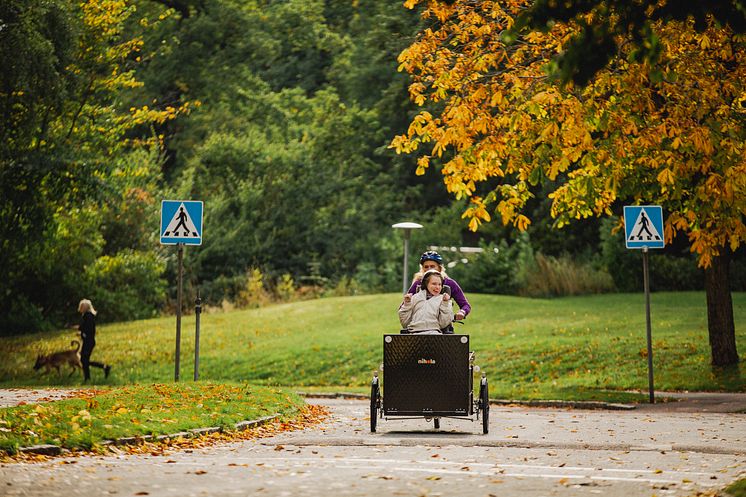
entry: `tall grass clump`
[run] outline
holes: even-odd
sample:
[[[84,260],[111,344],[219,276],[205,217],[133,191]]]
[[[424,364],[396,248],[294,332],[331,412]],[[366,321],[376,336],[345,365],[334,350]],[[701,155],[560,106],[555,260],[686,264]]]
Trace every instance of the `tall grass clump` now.
[[[537,297],[553,297],[605,293],[614,291],[614,282],[608,271],[595,269],[591,265],[574,261],[569,256],[555,257],[545,256],[539,253],[534,258],[535,264],[529,267],[526,272],[524,286],[518,291],[522,296]]]

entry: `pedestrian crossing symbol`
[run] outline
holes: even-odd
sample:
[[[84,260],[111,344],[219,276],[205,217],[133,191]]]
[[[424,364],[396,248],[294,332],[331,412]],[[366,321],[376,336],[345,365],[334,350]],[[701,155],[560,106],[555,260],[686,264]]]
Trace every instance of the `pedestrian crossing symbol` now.
[[[626,247],[630,249],[653,248],[664,248],[665,244],[663,233],[663,219],[661,206],[624,206],[624,218]]]
[[[203,202],[199,201],[181,201],[163,200],[161,210],[160,239],[160,244],[177,244],[181,243],[189,245],[201,245],[202,241]]]

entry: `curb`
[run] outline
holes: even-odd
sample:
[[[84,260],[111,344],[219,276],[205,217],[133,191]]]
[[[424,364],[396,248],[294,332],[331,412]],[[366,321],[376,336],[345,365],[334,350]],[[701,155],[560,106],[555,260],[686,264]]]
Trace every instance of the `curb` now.
[[[322,392],[316,393],[312,392],[308,392],[296,391],[295,393],[301,397],[310,398],[330,398],[353,399],[369,399],[371,395],[367,394],[337,392],[332,392],[326,393]]]
[[[551,400],[518,400],[490,399],[490,404],[494,405],[561,408],[587,409],[590,410],[632,410],[636,409],[636,405],[630,404],[612,403],[600,401],[573,401]],[[364,394],[339,392],[337,393],[324,393],[296,392],[296,394],[306,398],[329,398],[352,399],[369,399],[371,396]]]
[[[479,447],[502,448],[573,450],[644,452],[693,452],[701,454],[726,455],[734,455],[741,456],[746,454],[746,449],[741,449],[734,447],[716,447],[703,445],[683,444],[639,444],[617,443],[579,442],[556,442],[529,440],[482,440],[482,433],[468,435],[457,444],[461,447]],[[399,447],[441,447],[446,445],[453,444],[454,438],[446,435],[426,438],[416,437],[388,440],[384,443]],[[347,447],[377,447],[381,446],[380,435],[372,434],[368,436],[347,437],[335,440],[334,446]],[[321,437],[310,437],[294,441],[292,445],[299,447],[305,447],[329,445],[328,439]],[[262,441],[262,445],[275,445],[267,441]]]
[[[226,431],[221,427],[206,427],[204,428],[197,428],[171,434],[159,435],[146,435],[127,437],[123,437],[113,440],[105,440],[99,445],[108,446],[138,445],[150,441],[162,441],[180,438],[197,438],[201,436]],[[34,454],[54,456],[60,455],[64,452],[70,450],[55,445],[43,444],[26,447],[22,447],[18,449],[18,453]],[[252,420],[246,420],[234,424],[234,431],[244,431],[248,429],[266,424],[278,418],[280,414],[276,414]]]
[[[600,401],[573,401],[551,400],[512,400],[490,399],[490,404],[507,406],[514,405],[534,407],[568,408],[594,410],[635,410],[637,407],[631,404],[612,403]]]

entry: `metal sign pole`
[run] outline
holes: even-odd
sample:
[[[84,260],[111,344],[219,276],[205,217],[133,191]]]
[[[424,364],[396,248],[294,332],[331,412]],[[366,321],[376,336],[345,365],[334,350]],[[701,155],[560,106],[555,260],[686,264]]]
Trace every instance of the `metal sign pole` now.
[[[653,360],[650,308],[649,268],[648,253],[649,249],[663,249],[665,245],[665,235],[662,207],[653,205],[639,205],[635,206],[624,206],[625,246],[629,249],[641,249],[643,253],[643,270],[646,311],[646,324],[649,391],[650,403],[654,403]]]
[[[195,334],[195,350],[194,373],[194,381],[197,381],[199,377],[199,356],[200,334],[200,325],[201,303],[201,299],[197,291],[197,297],[195,301],[195,317],[196,321]]]
[[[403,293],[406,293],[409,287],[408,272],[409,239],[410,239],[411,230],[422,228],[422,225],[411,222],[403,222],[392,225],[392,228],[397,229],[403,229],[404,245],[403,272]]]
[[[410,230],[404,230],[404,242],[403,275],[403,292],[405,295],[409,287],[408,282],[408,268],[409,240]]]
[[[647,357],[648,361],[649,400],[651,404],[655,402],[654,395],[653,364],[652,336],[651,329],[650,300],[649,275],[648,252],[648,247],[642,248],[643,256],[644,290],[645,294],[646,314]]]
[[[183,292],[183,261],[184,245],[202,245],[204,203],[202,201],[182,200],[162,200],[161,205],[160,236],[160,243],[164,245],[177,245],[178,261],[177,287],[176,330],[174,366],[174,381],[178,382],[180,378],[181,323]]]
[[[175,381],[179,382],[180,370],[180,351],[181,329],[182,297],[183,264],[183,259],[184,243],[178,243],[178,267],[177,298],[176,321],[176,333],[175,356]]]

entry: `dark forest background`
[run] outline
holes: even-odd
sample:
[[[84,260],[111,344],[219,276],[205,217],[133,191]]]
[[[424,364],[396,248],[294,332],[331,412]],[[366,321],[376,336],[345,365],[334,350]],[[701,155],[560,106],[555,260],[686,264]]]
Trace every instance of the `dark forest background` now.
[[[132,320],[174,310],[176,248],[158,245],[161,199],[188,199],[205,201],[203,246],[185,248],[187,303],[199,292],[207,306],[229,308],[328,295],[400,291],[402,238],[390,225],[407,220],[425,225],[411,239],[414,272],[417,254],[431,245],[441,247],[450,273],[469,292],[550,296],[607,291],[642,291],[640,252],[625,250],[622,235],[612,232],[615,220],[593,220],[553,231],[547,196],[538,190],[530,213],[534,223],[527,232],[519,234],[494,222],[471,234],[460,216],[466,206],[447,195],[436,165],[425,176],[416,176],[414,158],[396,155],[387,147],[394,135],[405,131],[416,109],[407,97],[408,76],[397,71],[397,56],[424,26],[417,12],[403,8],[401,0],[239,0],[129,1],[0,0],[0,243],[0,335],[57,328],[75,320],[78,299],[92,298],[102,321]],[[650,257],[653,290],[697,290],[703,287],[702,273],[682,239]],[[732,266],[732,290],[746,289],[743,254],[738,253]],[[459,246],[481,247],[481,254],[450,251]]]

